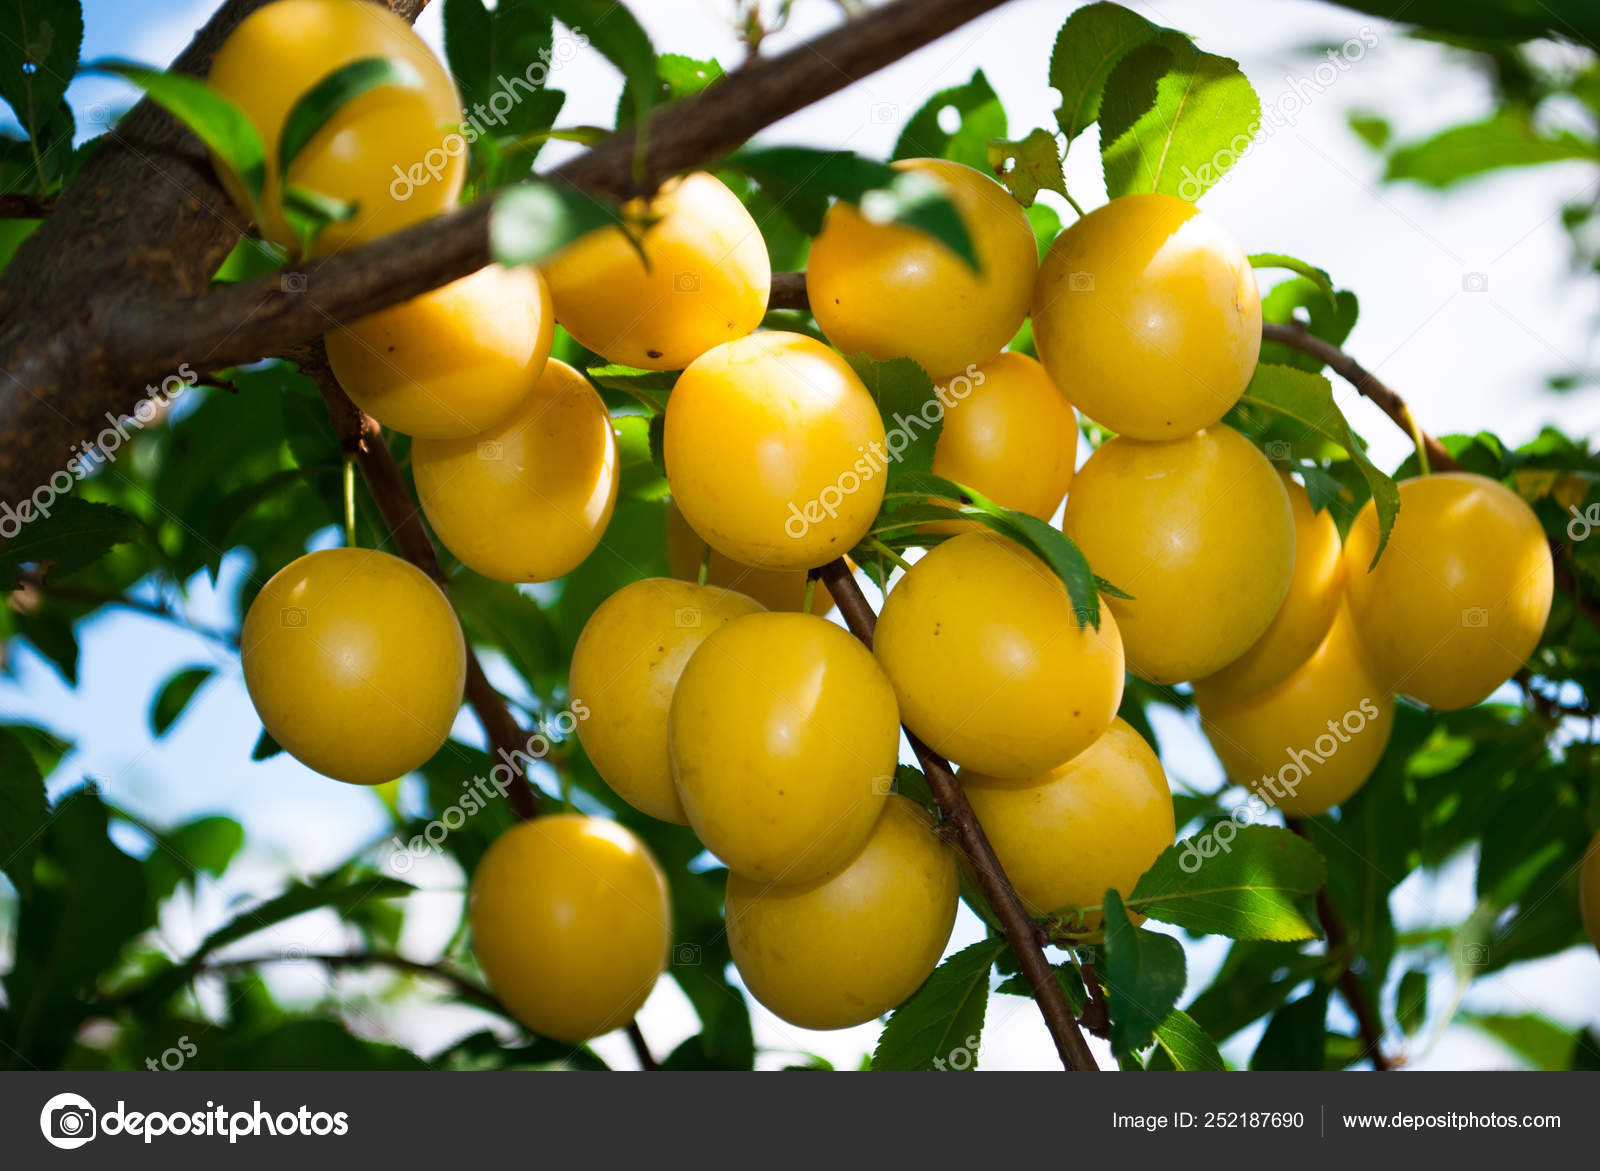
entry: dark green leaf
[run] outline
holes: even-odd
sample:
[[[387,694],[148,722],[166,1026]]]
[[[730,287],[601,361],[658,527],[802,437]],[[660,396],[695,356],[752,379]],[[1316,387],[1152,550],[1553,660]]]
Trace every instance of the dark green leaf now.
[[[1258,366],[1240,402],[1281,415],[1344,448],[1359,467],[1376,503],[1379,537],[1372,564],[1376,565],[1384,550],[1400,505],[1399,490],[1393,479],[1379,469],[1366,455],[1364,443],[1354,433],[1333,399],[1331,386],[1325,376],[1289,367],[1264,364]]]
[[[1247,257],[1253,268],[1284,268],[1295,272],[1310,281],[1323,293],[1332,309],[1337,310],[1338,306],[1335,289],[1327,272],[1302,260],[1284,254],[1268,253],[1258,253]]]
[[[193,883],[201,872],[220,877],[243,845],[244,833],[239,823],[229,818],[217,816],[194,820],[164,834],[142,826],[154,837],[154,846],[145,861],[146,880],[150,898],[158,903],[170,895],[182,882]]]
[[[1006,114],[983,71],[975,71],[969,82],[937,91],[908,121],[897,142],[891,158],[895,160],[930,157],[950,159],[978,169],[988,167],[988,144],[991,139],[1003,138],[1007,132]],[[960,120],[956,131],[948,132],[941,127],[941,117],[948,109]]]
[[[197,667],[179,671],[168,678],[156,695],[150,709],[149,720],[154,735],[160,737],[176,721],[199,688],[215,674],[215,668]]]
[[[559,96],[545,90],[554,62],[553,20],[549,8],[539,0],[500,0],[490,12],[482,0],[445,0],[443,15],[445,49],[451,73],[460,88],[463,106],[470,118],[493,118],[495,133],[518,139],[548,128],[559,107]],[[521,84],[532,86],[538,93],[529,95]]]
[[[913,996],[892,1013],[880,1036],[871,1062],[873,1070],[975,1070],[989,992],[990,972],[996,958],[1005,948],[1004,940],[986,939],[948,957]]]
[[[1414,1036],[1424,1023],[1427,1014],[1428,982],[1427,971],[1420,969],[1410,969],[1402,976],[1396,993],[1396,1019],[1407,1036]]]
[[[657,82],[655,106],[663,106],[701,92],[722,81],[726,76],[718,61],[695,59],[682,54],[660,54],[657,60]],[[622,93],[619,97],[616,122],[619,127],[635,121],[636,100],[630,83],[624,85]]]
[[[281,753],[283,749],[264,728],[251,752],[251,760],[257,762],[269,759]]]
[[[1183,35],[1167,31],[1121,58],[1106,83],[1100,114],[1103,164],[1110,197],[1139,192],[1159,192],[1194,201],[1222,178],[1245,151],[1260,125],[1260,101],[1232,59],[1200,52]]]
[[[1188,1015],[1174,1008],[1155,1031],[1155,1042],[1176,1071],[1221,1071],[1227,1068],[1215,1041]]]
[[[656,97],[657,60],[655,51],[647,34],[626,6],[613,0],[539,0],[540,4],[573,32],[581,48],[591,46],[620,70],[634,96],[635,120],[642,120],[654,105]]]
[[[400,58],[369,57],[355,60],[338,68],[326,75],[298,98],[285,117],[279,137],[277,162],[278,174],[287,179],[297,157],[340,110],[366,93],[385,86],[419,90],[424,84],[422,76],[412,64]]]
[[[1051,967],[1073,1013],[1081,1017],[1087,1004],[1088,994],[1081,975],[1075,965],[1070,962],[1062,962]],[[1033,990],[1026,977],[1019,972],[1009,976],[997,986],[996,991],[1007,994],[1033,998]]]
[[[9,504],[0,509],[0,535],[9,527],[17,528],[0,552],[0,591],[16,589],[20,565],[52,563],[51,577],[60,577],[95,561],[113,547],[135,538],[138,528],[136,519],[117,507],[62,494],[45,504],[44,514],[32,499],[25,500],[13,511]]]
[[[1105,84],[1118,63],[1133,49],[1155,38],[1161,30],[1139,15],[1119,5],[1105,2],[1090,4],[1073,12],[1058,32],[1049,67],[1049,84],[1062,95],[1062,103],[1056,114],[1057,121],[1069,142],[1098,118]]]
[[[41,844],[42,835],[50,815],[42,776],[34,757],[24,742],[9,729],[0,729],[0,868],[10,879],[20,898],[26,900],[32,888],[33,862]]]
[[[1289,941],[1318,938],[1313,902],[1324,881],[1323,859],[1309,843],[1285,829],[1260,825],[1239,826],[1230,818],[1165,850],[1138,882],[1126,903],[1144,914],[1198,934],[1219,934],[1241,939]],[[1235,827],[1229,840],[1223,841],[1223,827]]]
[[[891,447],[886,469],[888,486],[891,490],[912,473],[931,473],[933,457],[943,422],[944,409],[931,379],[915,362],[905,357],[879,363],[863,353],[848,356],[847,360],[877,404],[887,436],[902,436],[908,443],[896,451]],[[925,413],[930,403],[939,404],[931,423]]]
[[[1106,989],[1110,1014],[1110,1040],[1115,1054],[1131,1054],[1148,1046],[1175,1006],[1186,982],[1186,964],[1183,946],[1174,938],[1133,926],[1115,889],[1106,891],[1104,904],[1105,960],[1098,970]]]
[[[1250,1061],[1250,1070],[1323,1070],[1329,988],[1320,984],[1300,999],[1277,1010],[1272,1016]]]
[[[1400,147],[1390,155],[1384,178],[1388,181],[1411,180],[1436,188],[1443,188],[1490,171],[1574,159],[1600,159],[1600,145],[1567,131],[1545,134],[1534,129],[1526,114],[1502,112],[1483,122],[1454,127],[1422,142]]]
[[[61,101],[77,68],[84,28],[80,0],[13,0],[0,6],[0,96],[11,106],[20,125],[41,147],[39,115]]]

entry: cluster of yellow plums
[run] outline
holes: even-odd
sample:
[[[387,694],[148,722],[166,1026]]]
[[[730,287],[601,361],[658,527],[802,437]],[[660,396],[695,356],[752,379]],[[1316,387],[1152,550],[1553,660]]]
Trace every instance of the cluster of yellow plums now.
[[[579,238],[538,269],[492,267],[327,334],[332,371],[353,400],[386,427],[409,435],[418,498],[438,538],[467,567],[502,582],[546,582],[571,572],[600,542],[619,489],[616,442],[604,403],[581,373],[550,357],[555,324],[609,362],[681,373],[668,400],[663,433],[671,578],[635,581],[602,603],[580,634],[569,676],[582,746],[617,795],[649,816],[688,825],[729,870],[725,917],[734,960],[752,994],[787,1021],[831,1029],[869,1021],[907,998],[939,961],[957,912],[959,864],[922,807],[892,791],[902,724],[950,760],[1015,888],[1036,914],[1126,892],[1175,835],[1170,789],[1155,752],[1118,714],[1127,670],[1158,685],[1192,681],[1210,740],[1237,783],[1279,776],[1291,749],[1318,755],[1273,802],[1293,816],[1321,813],[1354,793],[1383,753],[1397,692],[1440,709],[1481,701],[1532,654],[1551,604],[1551,557],[1532,510],[1496,481],[1457,473],[1403,483],[1401,516],[1375,570],[1376,516],[1369,504],[1342,544],[1332,519],[1222,418],[1241,396],[1258,362],[1262,311],[1250,263],[1226,233],[1184,201],[1156,194],[1118,198],[1060,233],[1042,260],[1020,206],[989,176],[949,161],[910,160],[951,197],[975,248],[976,270],[929,236],[836,203],[810,252],[806,291],[826,344],[801,333],[762,330],[771,275],[763,236],[739,199],[711,174],[685,174],[625,208],[638,239],[613,226]],[[328,776],[359,783],[385,782],[420,765],[445,742],[463,696],[466,644],[448,600],[420,570],[380,552],[338,548],[301,557],[266,583],[241,632],[246,683],[267,730],[289,753]],[[511,1012],[539,1033],[577,1043],[630,1021],[665,966],[672,932],[666,877],[637,836],[607,820],[563,814],[525,822],[492,845],[471,882],[473,943],[490,983]],[[424,76],[422,89],[377,88],[352,102],[301,152],[290,177],[269,173],[260,230],[288,244],[280,186],[286,180],[356,204],[359,214],[318,237],[319,252],[353,245],[448,209],[460,194],[459,167],[398,200],[388,179],[440,144],[460,105],[449,76],[404,22],[361,0],[278,0],[252,14],[218,53],[210,82],[240,103],[273,155],[294,98],[333,68],[367,56],[401,56]],[[961,522],[930,529],[927,552],[888,591],[872,650],[806,607],[808,571],[845,554],[868,534],[884,498],[886,427],[872,396],[842,354],[911,359],[948,388],[933,471],[1046,521],[1066,502],[1063,525],[1099,574],[1132,597],[1107,596],[1090,624],[1049,566],[1014,543]],[[1114,433],[1077,472],[1075,408]],[[1005,348],[1029,316],[1040,359]]]

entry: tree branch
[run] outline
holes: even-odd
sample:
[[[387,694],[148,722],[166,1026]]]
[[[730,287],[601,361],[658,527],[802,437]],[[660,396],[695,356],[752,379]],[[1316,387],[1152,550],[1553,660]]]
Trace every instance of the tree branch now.
[[[0,502],[21,500],[64,463],[72,447],[106,411],[127,411],[184,362],[209,370],[276,354],[339,323],[386,307],[473,272],[488,262],[490,198],[303,269],[303,280],[278,276],[212,289],[208,283],[243,229],[197,140],[148,101],[140,103],[97,150],[0,280],[0,397]],[[755,60],[712,89],[653,115],[641,169],[636,172],[634,131],[626,128],[547,175],[598,197],[620,198],[653,188],[658,178],[714,161],[761,129],[950,31],[1004,0],[896,0],[780,56]],[[228,0],[174,64],[175,71],[202,75],[216,48],[238,21],[265,0]],[[421,3],[397,0],[396,7],[411,16]]]
[[[200,974],[223,974],[235,971],[245,971],[276,964],[316,963],[333,969],[356,967],[383,966],[415,975],[436,979],[448,984],[458,998],[491,1013],[511,1019],[511,1014],[490,991],[463,975],[439,966],[409,959],[393,952],[314,954],[291,957],[283,954],[242,958],[210,962],[200,967]]]
[[[346,453],[353,456],[401,555],[429,575],[448,594],[448,582],[419,508],[415,503],[377,422],[353,404],[332,375],[323,343],[319,340],[301,348],[294,355],[304,373],[316,383],[326,403],[334,429]],[[466,697],[484,729],[491,748],[510,756],[526,750],[526,737],[503,698],[488,679],[469,640],[466,652],[467,668]],[[526,820],[538,815],[538,798],[531,781],[524,775],[507,792],[508,803],[518,816]]]
[[[1325,886],[1317,892],[1316,903],[1318,914],[1326,935],[1326,952],[1341,964],[1336,986],[1356,1020],[1364,1048],[1364,1054],[1372,1063],[1375,1071],[1392,1071],[1395,1064],[1382,1051],[1383,1027],[1367,997],[1362,984],[1351,963],[1352,952],[1349,943],[1348,931]],[[1306,822],[1297,818],[1285,818],[1287,827],[1300,837],[1310,840]]]
[[[952,827],[956,842],[970,865],[978,885],[998,916],[1008,943],[1029,984],[1065,1068],[1073,1071],[1098,1069],[1054,972],[1044,954],[1039,931],[1006,876],[980,824],[948,763],[907,728],[905,733],[925,773],[946,825]],[[852,633],[869,648],[872,644],[876,617],[844,559],[837,559],[813,572],[828,589]]]

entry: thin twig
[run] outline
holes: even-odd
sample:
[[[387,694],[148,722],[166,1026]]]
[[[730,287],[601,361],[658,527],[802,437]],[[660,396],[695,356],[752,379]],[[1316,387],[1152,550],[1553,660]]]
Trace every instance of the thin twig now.
[[[204,974],[221,974],[280,964],[316,963],[332,969],[373,966],[383,966],[415,975],[436,979],[448,984],[458,998],[490,1012],[512,1019],[511,1014],[490,991],[461,974],[439,966],[409,959],[394,953],[370,952],[293,955],[283,954],[214,961],[201,966],[200,972]]]
[[[628,1024],[626,1032],[641,1066],[641,1070],[646,1072],[659,1070],[659,1065],[653,1056],[644,1037],[636,1019]]]
[[[1040,934],[1007,877],[948,763],[906,728],[906,734],[940,808],[944,823],[954,828],[955,841],[971,867],[976,882],[1000,920],[1006,938],[1030,986],[1065,1068],[1073,1071],[1098,1069],[1042,947]],[[852,633],[870,649],[876,617],[845,561],[841,557],[814,571],[830,592]]]

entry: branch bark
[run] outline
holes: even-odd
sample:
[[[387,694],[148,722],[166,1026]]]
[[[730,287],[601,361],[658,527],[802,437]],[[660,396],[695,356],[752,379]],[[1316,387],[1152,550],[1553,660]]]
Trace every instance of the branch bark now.
[[[331,422],[345,452],[354,458],[401,555],[429,575],[448,594],[448,583],[429,532],[376,421],[362,412],[346,395],[333,376],[322,341],[318,340],[294,354],[303,372],[316,383],[327,406]],[[488,679],[469,640],[466,653],[467,665],[466,697],[484,729],[491,748],[510,756],[526,750],[526,737],[503,698]],[[506,792],[509,805],[520,818],[530,819],[538,815],[538,799],[531,781],[524,776]]]
[[[0,502],[17,502],[45,482],[103,413],[131,411],[151,383],[172,374],[183,362],[209,370],[273,355],[345,321],[397,303],[474,271],[489,261],[488,198],[398,234],[310,265],[293,281],[277,275],[237,285],[209,289],[210,278],[244,229],[196,140],[150,102],[141,102],[96,152],[0,279],[0,395]],[[896,0],[782,55],[754,60],[713,89],[665,109],[651,119],[641,169],[635,170],[635,132],[625,128],[547,175],[598,197],[621,198],[652,188],[660,177],[712,162],[765,127],[947,33],[1004,0]],[[173,65],[176,71],[200,75],[229,31],[265,0],[228,0]],[[396,9],[413,17],[422,0],[394,0]]]
[[[948,763],[906,728],[908,739],[927,778],[946,824],[950,826],[980,888],[1001,921],[1003,932],[1034,995],[1065,1068],[1071,1071],[1094,1070],[1098,1068],[1042,948],[1040,934],[1007,877]],[[876,617],[844,559],[837,559],[813,572],[828,589],[852,633],[869,648],[872,644]]]

